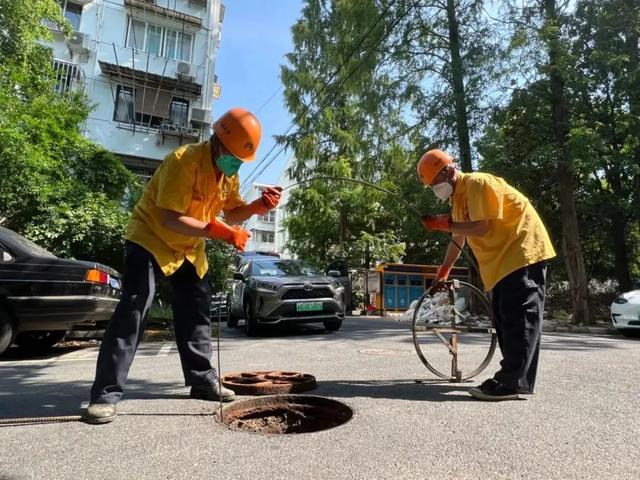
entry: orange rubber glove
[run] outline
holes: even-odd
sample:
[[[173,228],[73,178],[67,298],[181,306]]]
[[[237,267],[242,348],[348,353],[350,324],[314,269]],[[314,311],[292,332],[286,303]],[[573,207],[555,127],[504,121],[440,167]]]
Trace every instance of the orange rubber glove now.
[[[207,225],[208,238],[222,240],[232,245],[240,251],[243,251],[250,236],[250,233],[246,230],[240,227],[235,227],[227,225],[226,223],[217,218],[213,218]]]
[[[421,220],[425,229],[427,230],[436,231],[451,232],[451,228],[452,222],[450,213],[443,215],[431,216],[427,215],[423,216]]]
[[[452,268],[452,266],[448,266],[442,265],[438,268],[434,282],[443,282],[447,281],[447,280]]]
[[[262,215],[275,208],[278,206],[281,196],[282,187],[267,187],[262,193],[261,197],[250,204],[251,210],[253,214]]]

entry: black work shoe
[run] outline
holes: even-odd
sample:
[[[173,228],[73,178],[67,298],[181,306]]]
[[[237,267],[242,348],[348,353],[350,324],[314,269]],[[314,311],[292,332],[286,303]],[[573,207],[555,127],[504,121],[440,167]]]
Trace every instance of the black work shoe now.
[[[100,424],[112,422],[115,418],[117,414],[115,404],[90,404],[86,410],[83,415],[83,420],[88,423],[95,424]]]
[[[477,387],[469,388],[469,394],[474,397],[481,400],[492,401],[517,400],[520,398],[516,389],[512,389],[505,386],[494,379],[490,378]]]
[[[208,382],[199,386],[191,386],[190,397],[192,398],[204,400],[229,402],[235,400],[235,393],[231,390],[224,387],[217,381],[213,382]]]

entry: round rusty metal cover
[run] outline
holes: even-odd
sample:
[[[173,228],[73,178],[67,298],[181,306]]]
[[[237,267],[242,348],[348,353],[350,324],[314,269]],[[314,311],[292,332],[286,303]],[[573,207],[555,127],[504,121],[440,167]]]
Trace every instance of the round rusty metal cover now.
[[[224,386],[233,390],[236,394],[243,395],[268,395],[294,393],[298,393],[314,389],[317,386],[315,377],[309,374],[297,372],[279,371],[256,371],[252,372],[246,372],[232,373],[222,376],[220,380]]]

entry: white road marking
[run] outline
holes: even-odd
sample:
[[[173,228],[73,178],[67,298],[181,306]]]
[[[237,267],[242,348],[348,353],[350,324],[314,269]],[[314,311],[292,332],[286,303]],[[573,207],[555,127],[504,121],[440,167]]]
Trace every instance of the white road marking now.
[[[165,343],[160,349],[155,356],[160,357],[164,357],[168,355],[173,345],[169,343]]]

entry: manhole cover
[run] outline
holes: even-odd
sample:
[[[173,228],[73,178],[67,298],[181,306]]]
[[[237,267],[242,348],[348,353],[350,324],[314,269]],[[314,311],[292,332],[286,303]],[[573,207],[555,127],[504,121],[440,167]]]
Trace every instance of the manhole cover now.
[[[263,434],[286,434],[307,433],[330,429],[348,422],[353,417],[353,412],[350,407],[340,402],[322,397],[299,395],[273,395],[235,402],[222,408],[216,415],[216,421],[234,430]]]
[[[278,371],[256,371],[254,372],[248,372],[232,373],[225,375],[221,378],[221,382],[224,386],[233,390],[236,394],[243,395],[268,395],[292,393],[298,393],[310,390],[316,387],[316,379],[313,375],[298,372]]]

